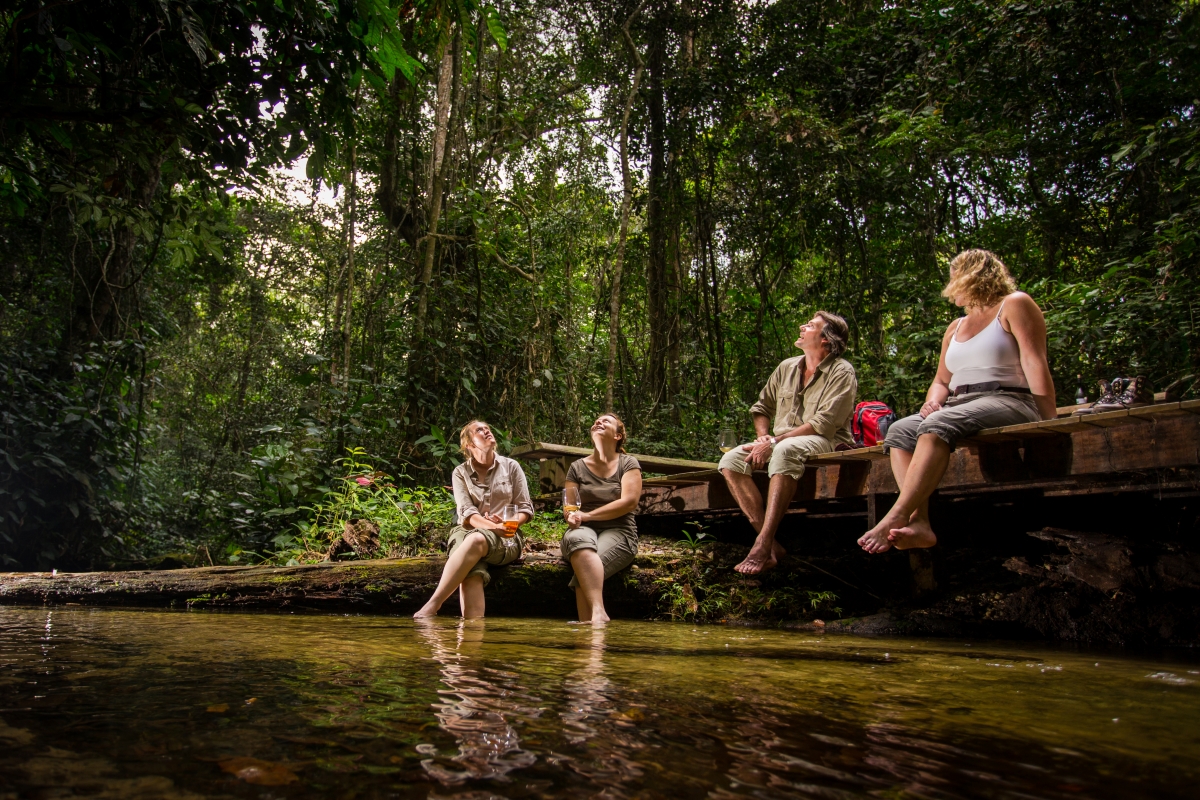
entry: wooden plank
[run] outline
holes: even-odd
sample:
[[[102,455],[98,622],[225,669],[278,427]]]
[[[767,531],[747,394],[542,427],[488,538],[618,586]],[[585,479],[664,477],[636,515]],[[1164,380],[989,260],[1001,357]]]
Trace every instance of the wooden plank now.
[[[1080,420],[1086,424],[1095,427],[1116,427],[1126,425],[1132,422],[1142,422],[1137,419],[1130,420],[1128,410],[1123,409],[1114,411],[1089,414],[1080,416]]]
[[[1072,416],[1076,411],[1089,408],[1094,404],[1092,403],[1084,403],[1082,404],[1059,407],[1056,410],[1056,416],[1059,418]]]
[[[1050,429],[1058,433],[1068,434],[1083,431],[1095,430],[1095,426],[1089,425],[1083,422],[1083,416],[1074,416],[1072,417],[1060,418],[1052,420],[1044,420],[1038,423],[1038,427]]]
[[[533,460],[562,457],[582,457],[592,453],[590,448],[577,447],[539,442],[515,447],[510,456],[515,459]]]
[[[667,477],[644,479],[644,485],[684,485],[696,482],[707,482],[717,479],[724,480],[718,469],[710,469],[676,474]]]
[[[887,460],[888,456],[883,453],[885,447],[881,444],[873,446],[819,454],[808,458],[809,463],[816,463],[820,465],[844,464],[854,464],[879,460]]]
[[[1180,409],[1192,414],[1200,414],[1200,399],[1194,399],[1192,400],[1181,401],[1179,405]]]
[[[645,470],[670,475],[695,471],[716,469],[717,463],[630,453]],[[577,447],[541,442],[536,442],[518,447],[512,451],[512,457],[526,460],[568,457],[578,458],[586,456],[592,452],[590,448]]]
[[[1189,417],[1189,412],[1180,408],[1180,402],[1173,402],[1171,403],[1157,403],[1153,405],[1144,406],[1130,409],[1130,416],[1148,418],[1153,420],[1162,419],[1167,419],[1177,417]]]

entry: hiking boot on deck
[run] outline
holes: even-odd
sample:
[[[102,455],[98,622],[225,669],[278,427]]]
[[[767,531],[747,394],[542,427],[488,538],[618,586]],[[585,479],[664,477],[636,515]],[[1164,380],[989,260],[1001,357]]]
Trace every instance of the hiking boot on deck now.
[[[1153,394],[1148,381],[1143,375],[1135,378],[1115,378],[1111,384],[1112,394],[1112,399],[1106,397],[1092,407],[1091,412],[1098,413],[1120,410],[1148,405],[1153,403]]]
[[[1084,415],[1094,413],[1098,411],[1119,409],[1123,406],[1119,405],[1118,396],[1123,389],[1123,379],[1117,378],[1110,382],[1103,379],[1099,380],[1100,393],[1098,399],[1092,406],[1075,411],[1073,415]]]
[[[1140,375],[1130,379],[1126,379],[1126,385],[1118,400],[1125,408],[1131,408],[1154,404],[1154,397],[1151,385],[1146,377]]]

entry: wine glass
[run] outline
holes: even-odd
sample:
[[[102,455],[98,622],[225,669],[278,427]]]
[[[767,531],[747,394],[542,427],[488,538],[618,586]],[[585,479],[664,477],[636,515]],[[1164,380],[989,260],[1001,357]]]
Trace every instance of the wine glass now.
[[[727,453],[733,449],[737,444],[737,439],[735,431],[731,428],[721,428],[719,435],[719,448],[723,453]]]
[[[504,527],[502,534],[506,539],[515,535],[520,524],[518,508],[515,504],[504,505],[502,517]]]
[[[578,487],[571,486],[563,489],[563,502],[562,507],[565,515],[579,510],[581,506],[580,496]]]

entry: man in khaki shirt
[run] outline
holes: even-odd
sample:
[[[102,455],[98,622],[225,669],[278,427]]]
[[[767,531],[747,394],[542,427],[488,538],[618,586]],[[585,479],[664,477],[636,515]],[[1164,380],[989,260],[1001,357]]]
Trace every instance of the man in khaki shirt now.
[[[820,310],[801,329],[795,344],[804,354],[784,361],[775,369],[751,411],[758,439],[727,452],[718,465],[732,493],[758,535],[749,555],[733,569],[744,574],[756,574],[774,567],[785,551],[775,540],[775,533],[793,497],[809,456],[834,450],[836,444],[854,442],[849,429],[858,387],[854,367],[840,356],[845,348],[849,331],[843,317]],[[766,504],[752,477],[753,470],[766,467],[770,479]]]

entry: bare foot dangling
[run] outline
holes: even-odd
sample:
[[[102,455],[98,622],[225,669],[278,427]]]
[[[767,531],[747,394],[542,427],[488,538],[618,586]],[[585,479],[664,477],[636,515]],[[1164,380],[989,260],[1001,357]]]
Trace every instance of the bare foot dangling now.
[[[745,559],[733,568],[737,572],[750,575],[757,574],[772,569],[777,563],[774,544],[769,548],[764,545],[761,540],[757,540]]]
[[[908,522],[905,516],[893,508],[870,530],[856,541],[864,551],[874,554],[885,552],[893,546],[887,535],[893,530]]]
[[[911,522],[907,526],[891,529],[888,534],[887,539],[896,549],[901,550],[933,547],[937,543],[937,539],[928,522],[920,520]]]

